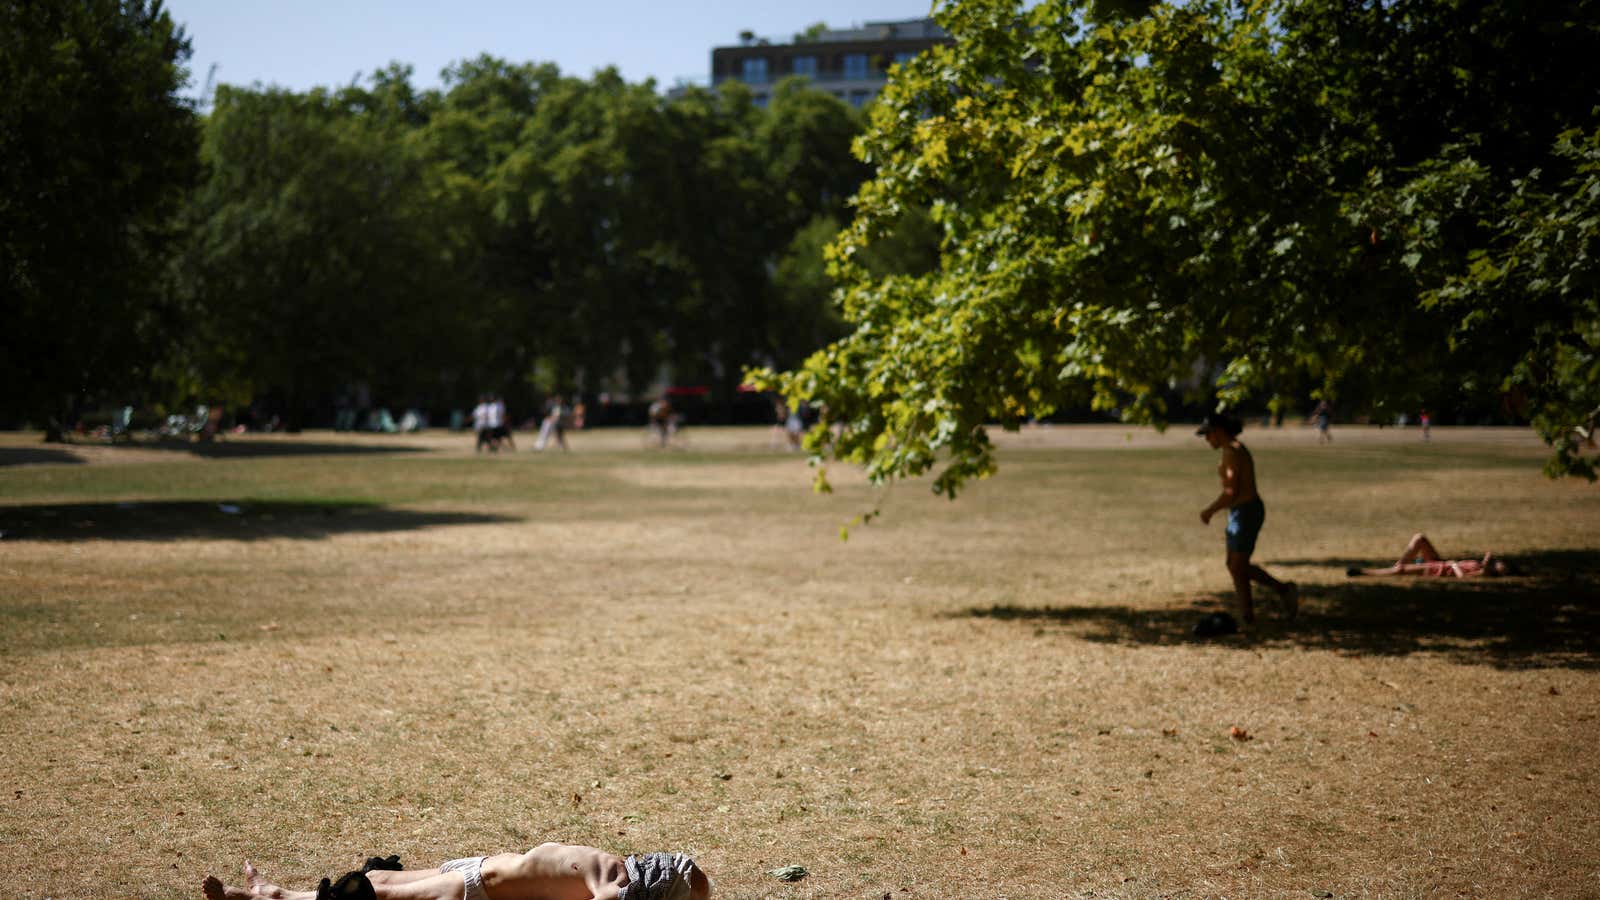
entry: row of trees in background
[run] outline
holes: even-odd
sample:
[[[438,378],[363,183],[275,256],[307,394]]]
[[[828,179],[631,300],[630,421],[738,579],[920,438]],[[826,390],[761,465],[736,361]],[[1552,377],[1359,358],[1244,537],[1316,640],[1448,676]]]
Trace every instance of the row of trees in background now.
[[[1231,406],[1295,403],[1309,393],[1384,418],[1457,400],[1502,404],[1533,423],[1556,450],[1548,471],[1594,476],[1600,370],[1600,7],[1594,0],[1046,0],[1023,12],[1013,0],[961,0],[935,14],[956,41],[915,58],[875,104],[861,148],[875,175],[860,191],[854,221],[832,248],[851,332],[788,374],[765,373],[761,381],[826,406],[811,446],[891,480],[937,469],[936,489],[947,492],[996,468],[985,423],[1010,425],[1086,403],[1136,422],[1163,423],[1175,398]],[[930,207],[944,239],[939,268],[888,277],[855,264],[910,206]]]
[[[380,72],[367,86],[305,93],[223,87],[203,125],[204,175],[185,225],[190,238],[174,277],[195,320],[188,360],[198,381],[228,378],[238,394],[275,388],[289,410],[299,410],[343,384],[364,383],[378,396],[423,407],[459,405],[479,389],[641,391],[663,372],[731,398],[748,364],[798,360],[840,333],[824,279],[774,278],[776,272],[822,273],[815,233],[836,231],[866,168],[849,155],[860,114],[827,94],[790,85],[759,109],[745,90],[695,91],[668,103],[647,84],[628,84],[608,70],[586,80],[562,76],[555,68],[481,58],[449,69],[442,91],[417,92],[403,67]]]
[[[293,421],[357,384],[388,404],[439,409],[466,407],[480,390],[502,391],[529,402],[544,391],[643,391],[665,371],[681,383],[710,386],[717,401],[732,398],[747,365],[790,365],[842,333],[820,249],[847,220],[846,202],[869,172],[850,150],[864,123],[858,110],[798,82],[781,85],[764,109],[738,84],[719,91],[693,89],[670,101],[605,69],[587,80],[564,76],[554,67],[480,58],[449,68],[439,90],[417,90],[406,67],[390,66],[361,85],[305,92],[220,85],[205,116],[179,99],[188,44],[158,3],[89,0],[73,4],[0,4],[6,43],[3,95],[27,101],[4,131],[5,196],[6,274],[21,320],[6,332],[6,382],[31,389],[3,400],[13,417],[58,417],[91,397],[110,402],[207,400],[238,405],[264,398]],[[926,227],[880,255],[885,265],[928,264],[933,238]]]
[[[269,394],[291,418],[359,383],[396,405],[461,406],[478,390],[641,389],[662,370],[731,399],[747,365],[769,366],[757,379],[826,408],[812,446],[892,479],[939,468],[943,492],[995,468],[985,427],[1088,406],[1159,425],[1178,403],[1282,406],[1311,393],[1384,417],[1457,398],[1505,405],[1533,422],[1557,451],[1550,471],[1594,474],[1592,438],[1600,412],[1600,81],[1600,0],[1042,0],[958,0],[935,13],[955,41],[913,59],[870,109],[870,123],[828,95],[788,83],[761,109],[739,85],[667,99],[607,72],[576,80],[548,67],[481,58],[450,69],[441,90],[417,91],[403,66],[379,72],[367,85],[305,93],[222,87],[204,117],[179,100],[188,43],[152,0],[8,1],[0,15],[0,269],[5,276],[4,413],[43,419],[87,398],[189,397],[240,403]]]

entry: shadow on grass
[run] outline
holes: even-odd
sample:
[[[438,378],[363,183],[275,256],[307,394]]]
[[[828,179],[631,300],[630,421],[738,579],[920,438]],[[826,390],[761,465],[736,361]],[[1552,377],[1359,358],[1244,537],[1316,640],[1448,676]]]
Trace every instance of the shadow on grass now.
[[[1287,645],[1354,655],[1403,656],[1415,653],[1438,653],[1458,662],[1509,668],[1555,668],[1600,669],[1600,551],[1561,550],[1517,555],[1529,574],[1505,579],[1356,578],[1337,585],[1302,585],[1300,618],[1290,624],[1274,619],[1270,593],[1257,603],[1264,612],[1254,636],[1196,639],[1190,630],[1203,614],[1227,607],[1232,593],[1219,593],[1181,608],[1154,609],[1117,605],[1078,607],[1027,607],[1003,605],[967,609],[960,616],[1063,626],[1085,640],[1118,644],[1171,645],[1204,642],[1240,650]],[[1315,565],[1345,565],[1345,560],[1316,560]]]
[[[18,447],[0,448],[0,467],[40,464],[83,464],[84,460],[67,450],[48,448]]]
[[[219,440],[199,442],[171,439],[156,441],[139,441],[110,445],[115,449],[163,450],[211,459],[238,459],[307,456],[333,456],[426,453],[426,448],[400,445],[357,442],[324,442],[286,438],[273,440],[241,441]]]
[[[93,540],[143,541],[171,541],[187,539],[214,539],[248,541],[276,538],[315,540],[346,533],[392,532],[447,525],[482,524],[520,521],[514,517],[472,513],[414,511],[361,503],[301,503],[247,500],[243,501],[164,501],[127,503],[0,506],[0,530],[4,541],[23,540],[70,542]]]

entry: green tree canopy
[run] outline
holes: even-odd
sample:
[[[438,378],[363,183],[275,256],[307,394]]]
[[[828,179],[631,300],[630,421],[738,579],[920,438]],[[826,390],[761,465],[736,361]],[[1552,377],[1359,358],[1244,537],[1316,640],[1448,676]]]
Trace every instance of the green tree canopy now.
[[[272,389],[283,393],[292,421],[312,397],[356,380],[402,396],[440,378],[441,368],[464,353],[460,329],[471,319],[457,308],[457,249],[449,242],[449,199],[419,150],[410,123],[422,116],[402,69],[375,77],[372,88],[300,94],[274,89],[219,88],[206,128],[203,155],[208,175],[193,204],[194,221],[183,269],[191,323],[186,357],[217,400],[219,392],[237,402]]]
[[[60,420],[81,397],[99,392],[136,391],[146,383],[175,324],[166,291],[165,267],[173,252],[175,219],[196,169],[197,128],[191,106],[177,95],[185,83],[189,42],[157,0],[80,0],[68,3],[15,0],[0,5],[0,203],[0,379],[5,385],[0,412],[40,420]]]
[[[811,446],[887,480],[937,470],[934,488],[945,493],[996,468],[986,426],[1015,427],[1026,418],[1081,404],[1118,412],[1125,421],[1163,424],[1174,398],[1233,406],[1253,398],[1281,406],[1292,386],[1308,385],[1347,408],[1391,414],[1450,391],[1512,398],[1558,450],[1555,470],[1588,472],[1572,430],[1593,426],[1599,384],[1594,262],[1600,197],[1594,189],[1594,146],[1600,97],[1590,70],[1600,44],[1594,0],[1460,3],[1449,0],[1208,0],[1145,4],[1047,0],[1025,11],[1007,0],[963,0],[936,13],[956,41],[909,62],[879,100],[857,151],[876,171],[856,197],[856,218],[830,249],[850,333],[786,375],[757,377],[827,409]],[[928,208],[942,236],[938,267],[919,274],[885,274],[866,263],[909,209]]]
[[[552,65],[512,64],[486,55],[449,68],[442,91],[415,91],[407,68],[391,65],[360,86],[302,92],[222,86],[204,128],[204,181],[194,197],[180,287],[192,322],[180,368],[194,393],[238,402],[271,393],[297,412],[328,403],[345,385],[366,384],[388,402],[460,405],[478,389],[505,390],[526,409],[543,390],[641,391],[667,371],[682,382],[711,385],[716,398],[730,403],[747,364],[794,365],[837,331],[826,286],[813,279],[781,285],[776,277],[794,264],[820,275],[821,220],[836,224],[867,170],[849,151],[863,125],[859,112],[798,80],[780,84],[767,110],[739,83],[665,100],[648,84],[628,84],[612,69],[583,80],[564,76]]]

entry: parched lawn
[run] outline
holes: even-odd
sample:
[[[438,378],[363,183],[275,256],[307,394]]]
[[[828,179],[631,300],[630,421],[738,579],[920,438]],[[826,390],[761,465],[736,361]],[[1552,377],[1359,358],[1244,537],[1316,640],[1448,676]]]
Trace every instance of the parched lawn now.
[[[772,448],[766,430],[694,429],[688,451],[645,451],[634,432],[577,433],[570,452],[475,457],[468,436],[262,436],[206,447],[44,447],[31,435],[0,435],[0,897],[194,897],[207,871],[232,879],[246,854],[282,883],[305,888],[374,854],[398,853],[411,866],[560,839],[626,852],[679,848],[697,855],[727,898],[1600,895],[1600,487],[1542,478],[1542,447],[1526,431],[1437,429],[1427,445],[1415,430],[1337,428],[1328,447],[1303,428],[1248,430],[1269,514],[1257,561],[1303,586],[1303,615],[1292,625],[1268,618],[1252,636],[1200,642],[1188,630],[1227,596],[1219,520],[1202,528],[1197,513],[1215,494],[1215,454],[1187,433],[1056,427],[1003,436],[1002,472],[951,504],[913,483],[882,493],[839,471],[833,496],[812,495],[805,461]],[[1494,549],[1526,565],[1519,578],[1455,583],[1346,579],[1346,566],[1387,564],[1416,530],[1459,556]],[[883,517],[839,540],[839,526],[875,507]],[[791,885],[767,873],[793,863],[811,874]]]

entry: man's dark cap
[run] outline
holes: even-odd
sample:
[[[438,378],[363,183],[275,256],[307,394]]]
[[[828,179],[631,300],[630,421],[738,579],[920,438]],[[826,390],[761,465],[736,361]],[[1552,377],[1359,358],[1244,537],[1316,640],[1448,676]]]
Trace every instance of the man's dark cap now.
[[[1196,431],[1196,435],[1204,435],[1214,428],[1220,428],[1231,435],[1237,435],[1242,429],[1242,423],[1238,420],[1223,413],[1209,413],[1203,419]]]

